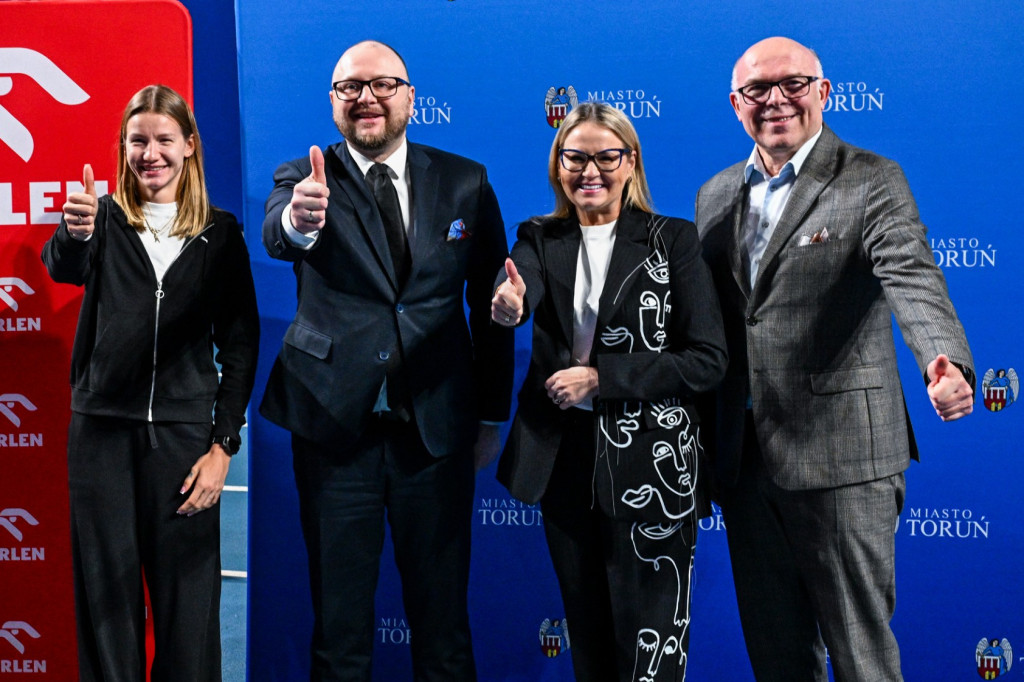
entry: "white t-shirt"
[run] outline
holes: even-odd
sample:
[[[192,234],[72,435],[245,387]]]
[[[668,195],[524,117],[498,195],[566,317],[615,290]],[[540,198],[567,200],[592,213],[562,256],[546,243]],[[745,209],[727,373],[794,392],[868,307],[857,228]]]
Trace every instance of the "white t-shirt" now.
[[[591,226],[581,226],[581,241],[578,255],[574,297],[573,340],[572,366],[588,366],[596,329],[599,303],[609,268],[611,255],[615,239],[616,220],[606,224]],[[580,402],[576,407],[587,410],[593,410],[592,397]]]
[[[147,202],[142,206],[142,212],[145,219],[146,228],[137,233],[153,265],[158,283],[162,280],[169,266],[177,256],[181,249],[184,241],[180,236],[171,237],[170,232],[173,226],[177,213],[177,203],[160,204]]]

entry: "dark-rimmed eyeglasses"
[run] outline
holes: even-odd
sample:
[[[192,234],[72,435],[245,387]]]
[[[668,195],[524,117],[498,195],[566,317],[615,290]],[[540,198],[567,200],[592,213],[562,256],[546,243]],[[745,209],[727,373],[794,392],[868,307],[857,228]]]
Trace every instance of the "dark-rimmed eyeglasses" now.
[[[770,99],[772,89],[777,86],[782,96],[788,99],[799,99],[809,92],[810,84],[820,79],[816,76],[792,76],[782,80],[773,82],[755,82],[736,89],[747,104],[763,104]]]
[[[563,148],[558,152],[561,165],[566,171],[577,172],[582,171],[593,160],[598,170],[608,172],[618,169],[621,165],[623,156],[633,152],[628,148],[616,148],[602,150],[594,154],[588,154],[579,150]]]
[[[337,98],[347,101],[357,100],[361,95],[365,87],[369,86],[371,93],[378,99],[386,99],[394,96],[401,85],[410,86],[409,82],[401,78],[395,77],[382,77],[369,80],[342,80],[332,83],[332,90]]]

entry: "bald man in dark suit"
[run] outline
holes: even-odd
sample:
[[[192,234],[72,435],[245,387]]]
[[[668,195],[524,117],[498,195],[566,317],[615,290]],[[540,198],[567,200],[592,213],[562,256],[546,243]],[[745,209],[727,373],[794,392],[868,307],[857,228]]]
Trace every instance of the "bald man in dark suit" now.
[[[261,414],[291,431],[302,526],[308,551],[315,619],[312,652],[312,680],[371,680],[374,598],[386,514],[391,530],[409,624],[415,681],[476,680],[466,601],[474,472],[498,454],[497,423],[508,418],[513,366],[512,333],[488,321],[493,279],[508,253],[499,207],[483,166],[464,158],[405,140],[415,96],[403,59],[390,47],[369,40],[347,49],[334,70],[331,96],[334,118],[345,141],[279,167],[267,206],[263,235],[269,255],[294,262],[298,281],[298,309],[268,383]],[[464,296],[470,310],[468,327],[463,305]]]

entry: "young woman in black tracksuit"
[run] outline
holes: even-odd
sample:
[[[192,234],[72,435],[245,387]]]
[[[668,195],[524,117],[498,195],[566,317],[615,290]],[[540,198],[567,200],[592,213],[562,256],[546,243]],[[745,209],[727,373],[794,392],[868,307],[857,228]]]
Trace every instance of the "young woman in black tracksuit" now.
[[[80,675],[81,680],[144,680],[146,665],[142,575],[150,592],[156,649],[151,672],[153,680],[221,680],[219,613],[220,584],[219,501],[253,384],[260,327],[248,254],[235,217],[210,205],[203,174],[202,149],[194,118],[182,97],[165,86],[147,86],[133,97],[124,111],[120,134],[115,195],[96,198],[91,167],[84,168],[84,192],[71,194],[63,208],[62,222],[43,250],[43,259],[54,280],[86,287],[72,352],[72,416],[69,431],[68,461]]]

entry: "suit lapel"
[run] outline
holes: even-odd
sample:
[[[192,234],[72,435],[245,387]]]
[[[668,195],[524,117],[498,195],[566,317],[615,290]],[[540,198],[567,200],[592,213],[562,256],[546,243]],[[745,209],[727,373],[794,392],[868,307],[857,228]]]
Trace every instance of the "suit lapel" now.
[[[647,214],[636,211],[623,211],[616,226],[616,235],[606,279],[601,295],[595,332],[595,342],[600,330],[622,305],[625,299],[625,294],[636,275],[646,273],[644,263],[652,252],[648,244]],[[545,236],[547,267],[551,299],[566,342],[571,348],[573,341],[574,295],[582,228],[574,216],[553,224]]]
[[[397,290],[397,279],[379,212],[374,199],[357,165],[351,156],[345,143],[341,142],[330,147],[325,157],[325,163],[331,167],[335,187],[331,190],[343,192],[356,212],[362,229],[382,269],[392,286]]]
[[[553,223],[546,231],[544,236],[547,265],[548,285],[556,318],[559,322],[567,345],[571,348],[573,337],[574,297],[578,255],[580,244],[580,227],[573,216]]]
[[[838,146],[838,138],[824,124],[822,134],[805,161],[798,176],[789,199],[767,246],[759,268],[758,282],[769,280],[768,273],[776,269],[779,255],[784,246],[788,243],[823,190],[833,178],[833,166]]]
[[[732,208],[732,237],[733,243],[729,249],[731,270],[736,284],[745,297],[749,299],[751,292],[750,279],[743,266],[743,259],[744,243],[743,234],[745,227],[743,220],[744,212],[749,199],[749,185],[743,180],[743,172],[741,168],[739,181],[731,185],[740,188],[733,199]]]
[[[620,214],[616,228],[616,234],[607,275],[600,299],[595,339],[599,337],[600,331],[622,305],[633,279],[639,274],[646,274],[644,263],[653,252],[648,243],[649,233],[647,222],[650,218],[649,214],[625,209]]]
[[[748,203],[749,189],[744,178],[745,160],[727,168],[705,185],[698,196],[697,217],[705,257],[714,274],[722,295],[728,293],[729,298],[743,298],[745,302],[749,297],[749,277],[745,275],[743,264],[743,216]]]
[[[435,223],[438,195],[439,173],[430,171],[431,160],[419,146],[408,143],[408,163],[410,171],[410,188],[412,199],[412,214],[413,228],[409,232],[410,251],[412,258],[412,267],[409,281],[415,281],[417,272],[424,262],[429,262],[431,255],[448,237],[434,233],[438,227]]]

